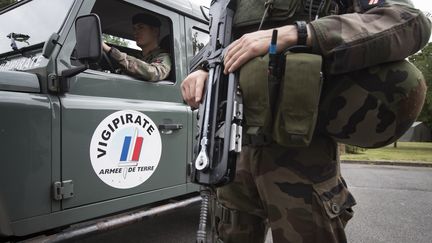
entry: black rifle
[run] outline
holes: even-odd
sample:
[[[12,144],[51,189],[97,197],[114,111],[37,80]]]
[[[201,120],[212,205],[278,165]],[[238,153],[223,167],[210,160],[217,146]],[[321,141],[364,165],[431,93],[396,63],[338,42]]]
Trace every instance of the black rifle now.
[[[239,89],[238,76],[235,72],[228,75],[223,74],[223,63],[224,51],[232,41],[232,23],[236,8],[235,1],[225,0],[212,0],[210,10],[210,42],[191,61],[191,71],[196,69],[200,65],[209,69],[209,76],[206,85],[206,91],[198,112],[198,126],[197,145],[194,152],[194,160],[191,167],[191,181],[205,186],[201,191],[202,199],[199,228],[197,232],[197,242],[202,243],[206,242],[207,231],[206,233],[207,213],[210,208],[214,211],[209,202],[213,195],[214,187],[225,185],[234,179],[237,155],[241,151],[243,110],[241,94]]]
[[[224,51],[232,41],[232,23],[235,10],[235,1],[225,0],[212,0],[210,10],[210,39],[209,44],[198,53],[191,62],[191,70],[195,69],[197,65],[202,65],[203,61],[209,70],[209,76],[206,86],[206,90],[202,103],[199,108],[198,117],[198,143],[195,149],[195,159],[192,164],[191,177],[192,181],[199,184],[212,187],[227,184],[233,180],[235,173],[236,158],[241,149],[242,119],[243,114],[242,99],[239,89],[238,76],[235,72],[228,75],[223,74],[223,61]]]

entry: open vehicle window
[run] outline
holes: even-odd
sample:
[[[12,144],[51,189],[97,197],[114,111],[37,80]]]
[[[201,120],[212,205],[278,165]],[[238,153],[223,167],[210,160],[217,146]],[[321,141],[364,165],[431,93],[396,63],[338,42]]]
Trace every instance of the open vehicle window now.
[[[137,50],[141,50],[140,49],[136,44],[134,40],[132,40],[108,34],[103,34],[103,36],[102,37],[104,42],[114,45]]]
[[[15,44],[17,49],[34,45],[44,42],[50,37],[52,33],[59,31],[73,3],[73,0],[63,0],[59,1],[45,0],[35,0],[31,1],[22,1],[14,7],[12,6],[9,11],[3,12],[0,16],[0,54],[12,51],[11,43],[11,37],[16,36]]]
[[[97,0],[91,12],[97,14],[100,18],[103,36],[103,39],[106,43],[122,52],[140,59],[142,59],[142,54],[141,49],[136,44],[134,39],[133,30],[132,17],[139,13],[145,13],[157,17],[161,23],[159,39],[159,46],[167,52],[170,56],[172,65],[170,75],[166,80],[174,81],[175,72],[174,67],[175,67],[174,63],[172,39],[172,23],[170,19],[164,16],[125,2],[116,0]],[[106,71],[111,68],[106,67],[107,64],[102,60],[98,67],[92,68]],[[121,67],[112,59],[112,64],[115,68],[116,72],[123,74]]]
[[[209,34],[205,31],[195,27],[193,28],[192,29],[192,41],[193,55],[196,55],[209,41]]]

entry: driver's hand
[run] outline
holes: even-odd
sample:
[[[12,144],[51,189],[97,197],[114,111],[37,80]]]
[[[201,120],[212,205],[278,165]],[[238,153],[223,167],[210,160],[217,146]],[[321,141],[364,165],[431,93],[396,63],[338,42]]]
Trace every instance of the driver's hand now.
[[[103,50],[107,53],[111,50],[111,47],[109,46],[104,42],[102,42],[102,46]]]
[[[186,103],[192,107],[197,108],[201,102],[203,96],[205,83],[207,81],[208,77],[208,72],[202,70],[198,70],[194,72],[193,72],[186,77],[183,81],[181,85],[181,89],[183,98],[186,102]]]

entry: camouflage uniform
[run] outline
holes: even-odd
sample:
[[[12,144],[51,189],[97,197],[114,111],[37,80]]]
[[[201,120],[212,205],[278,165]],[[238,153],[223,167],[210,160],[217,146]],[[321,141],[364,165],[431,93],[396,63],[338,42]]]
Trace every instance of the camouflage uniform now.
[[[274,242],[347,242],[344,227],[353,214],[351,207],[355,205],[355,201],[341,175],[336,141],[349,142],[366,147],[377,147],[385,145],[397,138],[415,119],[423,103],[426,90],[424,78],[418,70],[404,59],[417,51],[428,42],[430,34],[430,21],[418,10],[414,9],[409,1],[401,0],[359,0],[343,1],[323,1],[318,8],[334,14],[310,22],[313,41],[313,52],[323,55],[325,80],[321,100],[317,127],[310,146],[302,148],[287,148],[271,142],[244,146],[237,164],[235,181],[217,190],[218,208],[215,219],[219,241],[224,243],[241,242],[263,242],[266,226],[270,226]],[[236,36],[255,30],[264,10],[264,1],[237,0],[236,25]],[[294,20],[308,20],[312,12],[303,7],[311,1],[279,1],[279,5],[298,4],[292,12],[286,12],[287,18],[277,9],[278,0],[274,5],[274,18],[270,17],[264,25],[269,28],[286,24],[292,24]],[[255,19],[247,19],[255,10],[258,14]]]
[[[163,80],[168,77],[171,69],[171,60],[169,54],[160,48],[156,48],[147,55],[139,59],[122,52],[115,48],[112,48],[110,52],[110,56],[120,64],[126,73],[138,78],[148,81],[156,81]]]

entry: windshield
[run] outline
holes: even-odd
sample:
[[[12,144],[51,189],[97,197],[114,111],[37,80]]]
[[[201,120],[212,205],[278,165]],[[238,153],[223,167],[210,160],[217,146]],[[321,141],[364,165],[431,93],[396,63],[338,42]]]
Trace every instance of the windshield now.
[[[28,2],[0,15],[0,42],[0,54],[24,47],[44,42],[50,37],[52,33],[59,31],[74,0],[34,0]],[[11,40],[12,36],[15,41],[13,45]]]

